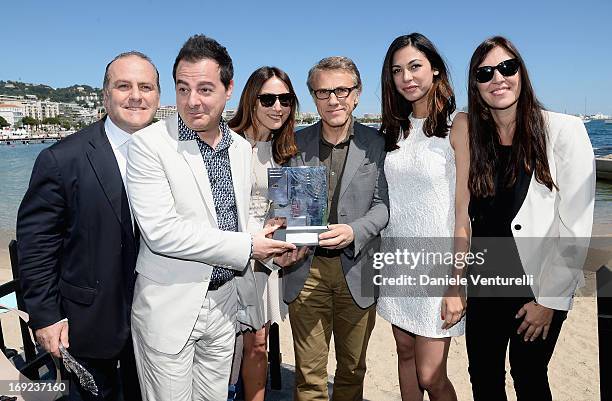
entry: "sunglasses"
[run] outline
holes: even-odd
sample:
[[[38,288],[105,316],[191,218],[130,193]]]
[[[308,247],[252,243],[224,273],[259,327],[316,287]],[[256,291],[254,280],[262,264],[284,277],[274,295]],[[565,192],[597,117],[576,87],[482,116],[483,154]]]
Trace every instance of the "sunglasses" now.
[[[262,94],[257,96],[262,106],[267,108],[272,107],[275,103],[277,99],[282,107],[291,107],[295,98],[295,95],[291,93],[284,93],[282,94]]]
[[[513,58],[502,62],[495,66],[483,66],[476,69],[475,74],[475,78],[478,83],[485,83],[491,81],[494,75],[494,71],[498,70],[502,76],[507,77],[512,76],[516,74],[520,66],[519,61],[515,58]]]

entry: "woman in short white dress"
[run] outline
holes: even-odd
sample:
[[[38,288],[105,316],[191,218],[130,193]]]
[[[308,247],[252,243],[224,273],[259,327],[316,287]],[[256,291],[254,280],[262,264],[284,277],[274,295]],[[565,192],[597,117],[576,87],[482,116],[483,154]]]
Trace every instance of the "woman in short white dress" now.
[[[294,137],[295,115],[298,108],[298,102],[290,80],[286,73],[275,67],[266,66],[255,70],[249,78],[242,93],[236,115],[227,123],[233,130],[242,135],[251,143],[253,151],[251,178],[252,186],[248,228],[250,232],[258,232],[264,225],[269,206],[267,168],[280,166],[297,153]],[[282,300],[281,287],[281,279],[276,270],[271,270],[264,264],[254,260],[252,267],[255,272],[257,289],[262,299],[266,324],[263,328],[254,328],[243,332],[244,350],[242,364],[242,373],[245,401],[264,400],[267,371],[267,346],[268,328],[271,323],[280,322],[287,314],[287,307]]]
[[[385,163],[385,172],[388,183],[390,203],[390,218],[388,226],[383,233],[383,243],[401,245],[418,243],[418,250],[456,253],[467,252],[470,232],[468,212],[469,196],[467,181],[469,170],[469,154],[467,134],[457,135],[450,124],[465,124],[465,114],[461,113],[455,116],[455,99],[445,63],[433,44],[418,32],[396,38],[388,49],[382,70],[382,131],[386,141],[387,155]],[[456,394],[446,372],[446,363],[451,337],[464,334],[465,293],[459,285],[444,286],[439,294],[430,294],[417,280],[416,285],[405,285],[400,288],[382,284],[377,309],[379,314],[392,324],[397,347],[400,388],[403,400],[422,400],[426,390],[431,400],[456,400]],[[426,275],[428,267],[421,265],[410,271],[399,265],[383,267],[381,275],[406,274],[418,278],[415,272]],[[461,270],[450,264],[447,275],[455,277],[461,276]]]

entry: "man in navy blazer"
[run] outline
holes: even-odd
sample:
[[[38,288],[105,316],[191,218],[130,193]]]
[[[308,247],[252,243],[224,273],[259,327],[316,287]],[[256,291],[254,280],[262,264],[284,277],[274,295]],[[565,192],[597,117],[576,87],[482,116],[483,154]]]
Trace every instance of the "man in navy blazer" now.
[[[29,186],[18,212],[17,231],[20,280],[31,327],[39,343],[53,355],[59,356],[59,342],[93,375],[101,397],[94,399],[115,400],[136,400],[141,398],[135,367],[130,330],[130,313],[135,277],[135,264],[138,251],[139,233],[132,217],[125,187],[126,158],[131,134],[150,124],[159,106],[159,73],[148,57],[138,52],[121,53],[107,65],[104,78],[104,105],[109,115],[41,152],[33,168]],[[81,388],[76,376],[70,375],[70,400],[93,400],[93,395]]]

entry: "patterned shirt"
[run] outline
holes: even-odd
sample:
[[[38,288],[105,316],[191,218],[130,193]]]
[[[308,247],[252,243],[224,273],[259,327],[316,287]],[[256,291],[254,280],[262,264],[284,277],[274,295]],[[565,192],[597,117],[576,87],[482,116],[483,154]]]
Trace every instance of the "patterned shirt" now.
[[[207,171],[215,207],[218,229],[225,231],[238,231],[238,217],[230,165],[229,148],[233,141],[227,122],[221,120],[219,124],[221,135],[221,140],[214,149],[199,138],[197,132],[187,127],[179,115],[178,122],[179,141],[196,140]],[[235,274],[235,270],[214,266],[211,276],[209,288],[214,289],[233,278]]]

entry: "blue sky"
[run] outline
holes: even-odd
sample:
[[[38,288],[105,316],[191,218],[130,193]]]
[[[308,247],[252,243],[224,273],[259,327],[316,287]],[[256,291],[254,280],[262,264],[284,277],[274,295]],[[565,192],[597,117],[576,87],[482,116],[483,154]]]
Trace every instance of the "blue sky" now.
[[[314,111],[314,105],[308,94],[305,83],[308,69],[321,58],[332,55],[344,55],[352,58],[360,70],[365,85],[357,113],[380,112],[380,69],[387,47],[396,36],[415,31],[423,33],[435,43],[449,64],[459,107],[466,105],[466,72],[470,56],[477,45],[488,36],[499,34],[509,37],[517,46],[525,59],[539,98],[551,110],[578,114],[586,112],[612,114],[612,1],[606,0],[577,2],[524,0],[500,1],[324,1],[296,2],[143,0],[139,1],[44,1],[22,0],[4,2],[0,27],[0,78],[47,84],[56,87],[78,83],[101,87],[105,64],[120,52],[135,49],[148,54],[158,66],[161,76],[162,104],[174,104],[174,88],[171,75],[173,61],[183,42],[192,34],[203,33],[214,38],[227,47],[234,61],[236,90],[227,107],[235,108],[245,81],[253,70],[262,65],[275,65],[285,70],[291,77],[304,111]]]

